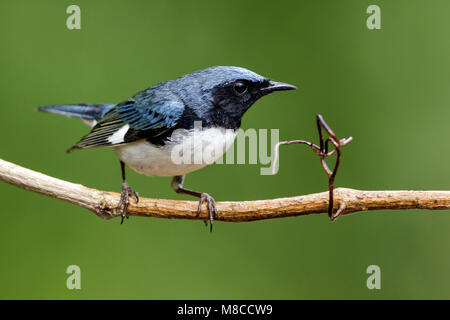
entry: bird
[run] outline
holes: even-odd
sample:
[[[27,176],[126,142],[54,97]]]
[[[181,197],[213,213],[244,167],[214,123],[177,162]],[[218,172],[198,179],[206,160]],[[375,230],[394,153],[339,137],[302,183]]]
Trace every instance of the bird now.
[[[122,178],[121,197],[116,209],[121,211],[121,225],[128,216],[127,210],[130,203],[130,197],[139,203],[139,194],[131,188],[126,179],[125,164],[136,172],[149,176],[173,176],[171,186],[176,193],[189,195],[199,198],[198,215],[204,202],[208,211],[209,219],[204,221],[212,229],[214,219],[218,214],[214,198],[205,192],[199,192],[185,188],[184,183],[186,174],[200,169],[220,158],[233,143],[241,124],[242,116],[260,98],[277,91],[298,89],[293,85],[271,80],[245,68],[233,66],[215,66],[187,74],[176,79],[158,83],[117,104],[89,104],[85,103],[41,106],[37,110],[81,119],[92,128],[90,132],[82,137],[80,141],[67,150],[68,153],[78,149],[86,149],[102,147],[111,147],[119,159]],[[208,161],[191,161],[206,149],[204,145],[214,147],[216,151]],[[177,153],[186,161],[180,161],[173,155]],[[201,145],[192,142],[193,138],[199,140]]]

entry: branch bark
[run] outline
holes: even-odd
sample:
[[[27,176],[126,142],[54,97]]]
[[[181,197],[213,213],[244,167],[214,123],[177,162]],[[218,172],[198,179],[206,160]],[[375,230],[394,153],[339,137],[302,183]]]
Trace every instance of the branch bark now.
[[[104,219],[109,219],[120,215],[120,211],[115,209],[121,196],[117,193],[97,190],[48,176],[0,159],[0,180],[24,189],[68,202],[87,209]],[[341,208],[340,216],[362,211],[401,209],[427,209],[431,210],[450,209],[450,191],[364,191],[345,188],[336,188],[334,192],[335,209]],[[326,213],[328,212],[329,192],[312,194],[278,199],[235,202],[217,202],[219,217],[215,220],[231,222],[244,222],[268,219]],[[197,217],[198,201],[188,201],[142,198],[138,204],[131,203],[128,209],[129,215],[136,216],[175,219],[186,219],[207,220],[209,216],[205,207]]]

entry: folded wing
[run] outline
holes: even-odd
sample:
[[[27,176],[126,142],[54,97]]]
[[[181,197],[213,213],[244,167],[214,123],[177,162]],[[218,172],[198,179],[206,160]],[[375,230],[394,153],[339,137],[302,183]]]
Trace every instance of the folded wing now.
[[[161,88],[157,90],[152,87],[136,95],[132,98],[122,103],[117,105],[104,115],[92,129],[90,133],[85,136],[76,144],[66,152],[70,152],[76,149],[90,148],[125,144],[143,139],[153,139],[170,131],[175,127],[184,110],[184,104],[180,99],[168,90]]]

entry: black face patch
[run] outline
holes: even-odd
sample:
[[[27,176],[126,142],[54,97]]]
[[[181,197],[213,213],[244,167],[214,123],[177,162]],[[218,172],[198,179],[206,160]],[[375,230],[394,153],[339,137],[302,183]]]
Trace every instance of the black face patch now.
[[[244,114],[259,98],[263,96],[260,91],[261,87],[267,86],[266,82],[254,82],[239,79],[235,81],[219,85],[212,89],[212,95],[214,108],[209,111],[209,115],[214,123],[214,125],[219,125],[228,128],[236,129],[240,127],[241,119]]]
[[[230,83],[223,84],[215,87],[212,91],[213,102],[215,107],[222,110],[228,115],[242,117],[245,112],[250,108],[253,103],[261,97],[260,88],[265,83],[257,82],[252,82],[245,80],[237,80]]]

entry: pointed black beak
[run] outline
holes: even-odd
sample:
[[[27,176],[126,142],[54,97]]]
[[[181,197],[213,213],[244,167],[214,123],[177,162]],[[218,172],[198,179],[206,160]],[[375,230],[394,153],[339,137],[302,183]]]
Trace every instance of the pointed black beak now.
[[[269,81],[269,85],[266,87],[260,89],[260,91],[264,94],[268,94],[275,91],[292,90],[298,89],[295,86],[285,83],[273,81]]]

